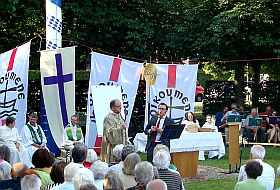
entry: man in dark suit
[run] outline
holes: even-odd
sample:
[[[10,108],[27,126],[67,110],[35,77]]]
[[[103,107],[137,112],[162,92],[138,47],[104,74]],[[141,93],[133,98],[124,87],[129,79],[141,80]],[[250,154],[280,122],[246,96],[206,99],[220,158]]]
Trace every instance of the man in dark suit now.
[[[169,125],[174,124],[174,121],[166,116],[166,115],[168,108],[166,104],[164,103],[160,103],[158,107],[158,116],[153,116],[149,122],[145,129],[145,134],[148,135],[147,143],[146,145],[147,157],[147,161],[152,162],[153,158],[153,151],[156,145],[159,144],[163,144],[167,146],[170,150],[170,141],[168,140],[159,141],[160,138],[164,127]]]

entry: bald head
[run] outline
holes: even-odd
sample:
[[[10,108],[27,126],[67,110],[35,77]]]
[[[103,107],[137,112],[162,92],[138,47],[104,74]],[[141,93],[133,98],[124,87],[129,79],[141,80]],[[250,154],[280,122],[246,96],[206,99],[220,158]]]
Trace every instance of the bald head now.
[[[167,190],[167,186],[165,182],[163,180],[159,179],[154,179],[156,180],[152,180],[147,184],[146,189],[147,190]]]
[[[12,178],[21,177],[24,172],[28,170],[28,168],[26,164],[20,162],[15,164],[14,164],[11,169],[11,176]]]

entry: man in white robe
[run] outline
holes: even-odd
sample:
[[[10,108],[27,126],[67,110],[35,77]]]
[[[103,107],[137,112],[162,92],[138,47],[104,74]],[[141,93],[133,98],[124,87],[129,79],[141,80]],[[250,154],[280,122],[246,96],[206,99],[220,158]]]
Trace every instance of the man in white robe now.
[[[37,124],[38,116],[35,114],[31,114],[29,117],[29,122],[22,128],[21,132],[22,144],[28,149],[31,160],[34,153],[37,149],[46,147],[47,140],[45,136],[44,132],[40,126],[38,125]]]
[[[71,118],[71,123],[66,126],[63,132],[63,139],[62,146],[66,148],[67,149],[71,150],[73,149],[75,144],[82,144],[84,143],[84,139],[83,134],[81,128],[78,124],[78,116],[76,115],[72,115]]]
[[[13,127],[15,126],[15,118],[11,117],[7,117],[6,120],[6,125],[0,127],[0,145],[5,145],[9,147],[10,149],[11,155],[10,164],[12,165],[19,162],[25,163],[28,167],[31,167],[32,165],[31,160],[29,156],[28,151],[25,147],[21,145],[21,139],[18,132],[17,128]]]

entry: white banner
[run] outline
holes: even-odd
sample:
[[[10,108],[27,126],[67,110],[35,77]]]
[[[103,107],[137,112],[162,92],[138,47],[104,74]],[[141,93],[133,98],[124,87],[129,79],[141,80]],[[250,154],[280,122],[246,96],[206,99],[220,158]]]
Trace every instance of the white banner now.
[[[135,99],[142,67],[142,64],[115,57],[93,52],[92,55],[91,68],[91,72],[89,84],[89,88],[93,85],[110,86],[121,86],[122,92],[122,100],[126,117],[127,126],[129,126],[130,119]],[[96,122],[94,114],[93,103],[92,96],[90,88],[89,90],[89,94],[87,112],[87,119],[86,142],[87,147],[94,147],[97,134]],[[99,133],[98,136],[102,136]],[[102,106],[107,106],[106,104]]]
[[[150,86],[147,83],[146,88],[146,107],[145,122],[147,125],[148,117],[148,108],[149,94],[150,92],[150,110],[149,108],[150,119],[157,111],[158,105],[162,102],[168,104],[168,109],[167,116],[174,120],[175,124],[179,124],[185,117],[187,112],[194,111],[195,95],[197,75],[198,65],[175,65],[157,64],[153,64],[156,68],[157,72],[156,81],[154,85]]]
[[[40,63],[41,79],[42,88],[47,117],[52,135],[58,147],[61,146],[62,140],[62,135],[64,127],[69,123],[71,115],[75,114],[75,47],[71,47],[67,48],[52,50],[41,51]]]
[[[0,55],[0,63],[1,67],[0,72],[0,113],[1,125],[4,125],[6,117],[11,116],[16,118],[16,123],[15,127],[20,131],[25,124],[26,120],[27,103],[28,75],[30,49],[31,41],[19,47],[4,53]]]
[[[110,107],[110,103],[113,99],[117,99],[121,101],[122,104],[122,98],[121,87],[119,86],[92,86],[92,91],[93,103],[94,107],[97,130],[97,134],[100,136],[104,135],[103,134],[103,121],[105,116],[111,111]],[[124,119],[124,111],[122,107],[121,113]]]
[[[46,49],[56,49],[62,47],[61,43],[62,39],[62,21],[61,4],[61,0],[46,0]]]

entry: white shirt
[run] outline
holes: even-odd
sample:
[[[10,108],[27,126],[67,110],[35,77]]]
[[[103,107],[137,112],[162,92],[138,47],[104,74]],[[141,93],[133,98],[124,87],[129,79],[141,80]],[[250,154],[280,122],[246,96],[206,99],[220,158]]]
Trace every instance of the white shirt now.
[[[122,171],[123,166],[124,168],[124,163],[125,162],[121,161],[119,163],[114,165],[110,167],[109,166],[109,170],[114,170],[119,173],[123,172]]]
[[[1,127],[0,128],[0,144],[3,144],[11,148],[12,146],[12,148],[16,148],[16,145],[14,144],[18,143],[16,142],[21,143],[21,139],[18,132],[18,129],[14,127],[13,128],[9,128],[9,127],[5,125]]]
[[[29,146],[35,143],[33,142],[31,133],[27,125],[26,125],[22,128],[21,132],[22,144],[25,146]],[[40,126],[36,124],[34,125],[36,126],[33,126],[29,123],[28,123],[33,129],[37,138],[39,141],[40,143],[40,139],[38,134],[37,129],[40,128],[42,135],[42,142],[41,146],[45,146],[47,142],[47,140],[45,136],[44,132]]]
[[[162,116],[164,117],[160,119],[160,118],[159,116],[156,124],[156,127],[157,125],[160,120],[159,128],[162,129],[163,127],[166,116]],[[160,142],[160,138],[162,133],[157,133],[156,139],[155,142]]]
[[[76,124],[74,127],[71,123],[69,125],[71,129],[73,138],[73,142],[72,140],[69,140],[67,133],[67,129],[65,128],[63,132],[63,141],[62,146],[64,146],[73,145],[74,141],[77,141],[77,128]],[[77,142],[83,143],[84,141],[84,139],[82,131],[81,132],[81,139]]]
[[[274,186],[275,177],[274,168],[268,164],[264,162],[260,159],[254,159],[257,161],[263,166],[263,170],[262,175],[257,178],[257,182],[258,181],[264,185],[266,186],[267,190],[273,190]],[[247,175],[245,171],[245,165],[243,165],[240,169],[238,180],[238,182],[243,181],[247,179]]]

